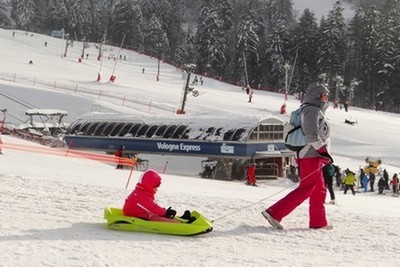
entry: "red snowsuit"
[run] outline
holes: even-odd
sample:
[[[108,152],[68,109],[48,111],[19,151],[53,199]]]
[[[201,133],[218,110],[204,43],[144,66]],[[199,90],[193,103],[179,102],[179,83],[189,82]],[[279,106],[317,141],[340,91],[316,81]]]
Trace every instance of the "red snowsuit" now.
[[[155,194],[157,190],[161,183],[161,178],[158,173],[152,170],[148,170],[142,174],[134,190],[128,197],[125,201],[123,209],[123,214],[126,216],[131,216],[147,220],[154,221],[161,221],[176,222],[176,219],[171,219],[164,217],[166,214],[166,209],[158,205],[155,201]]]
[[[247,169],[247,184],[255,185],[256,183],[255,172],[256,168],[255,164],[251,164]]]
[[[142,174],[134,190],[128,197],[125,201],[125,204],[123,208],[123,212],[125,216],[132,216],[145,219],[148,219],[150,213],[162,216],[166,215],[166,209],[159,206],[155,201],[155,194],[157,189],[161,183],[161,178],[156,171],[148,170]]]

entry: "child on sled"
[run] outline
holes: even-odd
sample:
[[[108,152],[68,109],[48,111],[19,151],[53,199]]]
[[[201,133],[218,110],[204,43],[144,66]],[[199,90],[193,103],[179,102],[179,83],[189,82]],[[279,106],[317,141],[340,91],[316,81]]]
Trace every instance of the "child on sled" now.
[[[141,175],[135,188],[125,201],[123,209],[123,214],[126,216],[130,216],[152,221],[179,223],[185,222],[174,218],[177,212],[170,207],[166,209],[158,205],[155,201],[155,195],[161,183],[161,177],[155,170],[147,170]],[[190,211],[186,210],[180,218],[186,220],[186,223],[191,223],[197,219],[191,216]]]

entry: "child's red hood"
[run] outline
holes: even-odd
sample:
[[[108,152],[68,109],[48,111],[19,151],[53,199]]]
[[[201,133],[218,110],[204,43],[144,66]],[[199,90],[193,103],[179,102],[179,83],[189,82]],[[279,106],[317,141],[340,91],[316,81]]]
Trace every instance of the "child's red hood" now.
[[[159,174],[155,171],[151,170],[147,170],[147,171],[143,173],[139,179],[138,184],[136,184],[146,189],[151,190],[160,186],[161,182],[161,178]]]

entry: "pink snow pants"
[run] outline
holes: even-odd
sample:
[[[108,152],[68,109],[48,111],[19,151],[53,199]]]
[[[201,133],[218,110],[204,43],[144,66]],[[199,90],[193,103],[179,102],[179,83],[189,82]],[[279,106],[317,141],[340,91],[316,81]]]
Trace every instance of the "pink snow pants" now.
[[[326,189],[322,171],[322,167],[326,164],[326,160],[322,158],[314,157],[310,158],[299,159],[298,161],[300,168],[300,182],[298,187],[276,203],[267,209],[267,212],[274,218],[279,221],[280,221],[308,198],[309,198],[309,228],[319,228],[327,225],[324,203],[326,195]]]

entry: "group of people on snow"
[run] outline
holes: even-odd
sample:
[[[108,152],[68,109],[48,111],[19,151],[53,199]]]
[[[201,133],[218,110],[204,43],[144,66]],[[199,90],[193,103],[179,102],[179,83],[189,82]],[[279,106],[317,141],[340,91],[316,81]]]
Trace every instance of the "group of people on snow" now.
[[[375,188],[377,185],[378,194],[383,195],[385,190],[391,190],[394,196],[399,196],[399,181],[398,174],[395,172],[390,180],[389,176],[389,172],[385,169],[381,172],[375,173],[373,172],[365,173],[364,169],[360,168],[359,172],[358,179],[355,173],[347,168],[344,172],[342,176],[342,181],[341,190],[344,190],[344,194],[346,194],[349,188],[354,195],[356,191],[365,193],[370,192],[375,192]]]
[[[374,190],[375,185],[377,185],[378,189],[378,194],[384,194],[384,190],[391,190],[395,196],[399,194],[399,180],[397,172],[393,174],[392,179],[389,179],[389,174],[388,172],[385,168],[382,173],[380,172],[376,173],[376,174],[373,172],[365,173],[363,169],[360,169],[359,180],[359,184],[363,191],[364,192],[375,192],[375,188]],[[377,175],[379,178],[377,183],[376,183],[377,177],[376,179]],[[368,189],[369,186],[369,191]]]

